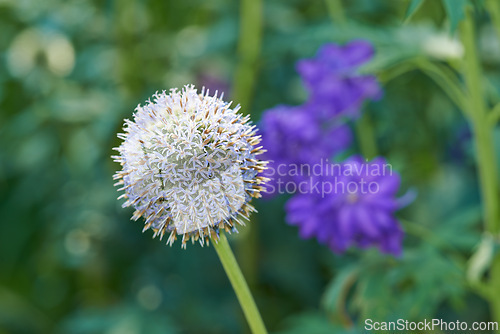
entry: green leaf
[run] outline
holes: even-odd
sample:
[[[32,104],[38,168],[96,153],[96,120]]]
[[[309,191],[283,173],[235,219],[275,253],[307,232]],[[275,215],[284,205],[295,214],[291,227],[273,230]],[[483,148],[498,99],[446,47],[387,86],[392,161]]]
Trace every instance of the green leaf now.
[[[469,0],[442,0],[448,17],[450,22],[450,33],[453,34],[457,28],[458,24],[465,16],[465,7]]]
[[[423,0],[411,0],[411,1],[407,9],[404,20],[405,22],[409,21],[409,20],[411,17],[418,9],[422,4],[425,1]]]
[[[405,250],[402,257],[398,259],[365,257],[360,265],[359,277],[352,293],[351,303],[353,312],[357,313],[361,319],[383,319],[396,320],[403,317],[410,319],[420,319],[432,316],[444,301],[452,300],[460,301],[463,297],[465,283],[462,265],[447,254],[442,253],[432,245],[424,244],[419,247]]]

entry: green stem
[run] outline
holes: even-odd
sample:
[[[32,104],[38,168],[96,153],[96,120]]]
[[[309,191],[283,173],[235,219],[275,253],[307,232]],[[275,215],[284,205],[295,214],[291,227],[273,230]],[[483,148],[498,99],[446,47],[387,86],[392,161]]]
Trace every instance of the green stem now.
[[[497,32],[498,38],[500,38],[500,2],[497,0],[489,0],[486,2],[486,6],[491,17],[492,22]]]
[[[372,159],[377,156],[378,153],[372,121],[369,114],[365,111],[355,123],[356,136],[359,144],[360,150],[365,159]]]
[[[369,114],[365,112],[360,117],[355,123],[355,131],[361,153],[366,159],[371,159],[375,157],[378,151],[377,148],[375,134],[373,127],[372,121]],[[346,24],[346,18],[341,0],[325,0],[331,20],[341,26]]]
[[[240,27],[238,45],[238,53],[239,61],[236,68],[233,87],[233,100],[237,103],[241,104],[243,113],[251,114],[251,99],[254,91],[257,72],[257,65],[260,54],[262,35],[262,0],[241,0],[240,6]],[[242,269],[250,285],[253,286],[257,279],[258,229],[257,219],[256,215],[252,215],[250,219],[251,220],[246,229],[241,233],[242,237],[237,246],[237,253],[242,265]]]
[[[498,233],[498,220],[499,214],[497,205],[499,201],[497,189],[498,181],[496,171],[497,171],[492,131],[488,118],[488,114],[484,99],[483,92],[481,70],[475,47],[474,21],[470,12],[468,10],[466,18],[463,22],[462,27],[462,37],[466,52],[465,55],[464,76],[469,95],[467,102],[474,135],[477,154],[477,162],[481,189],[481,193],[484,204],[484,211],[485,229],[493,234]]]
[[[497,123],[500,119],[500,103],[497,103],[493,108],[489,114],[488,117],[488,121],[491,127],[495,127]]]
[[[432,79],[443,91],[457,107],[463,111],[468,117],[469,111],[466,100],[464,96],[464,91],[460,82],[454,72],[444,65],[432,62],[425,58],[416,57],[418,58],[412,58],[395,65],[388,69],[378,74],[381,81],[385,83],[399,76],[416,69],[420,70]]]
[[[461,33],[464,46],[466,51],[465,53],[464,76],[469,95],[467,100],[468,104],[470,118],[475,139],[476,155],[481,191],[481,195],[484,205],[483,209],[484,213],[485,230],[495,236],[499,233],[499,213],[497,205],[499,201],[497,189],[498,183],[497,174],[497,170],[491,124],[490,124],[483,93],[481,69],[478,57],[476,51],[475,40],[474,21],[471,11],[467,10],[466,17],[461,26]],[[500,276],[500,255],[496,255],[493,261],[489,277],[488,283],[490,295],[489,300],[491,307],[492,316],[495,321],[500,321]]]
[[[213,241],[214,247],[219,257],[225,271],[231,283],[251,329],[252,333],[267,333],[266,329],[249,288],[246,282],[234,256],[232,252],[226,237],[222,232],[218,241]]]
[[[420,58],[415,60],[417,67],[430,77],[448,96],[452,102],[453,102],[464,112],[466,116],[470,116],[470,111],[467,107],[467,102],[464,96],[464,92],[459,81],[450,69],[443,65],[439,65],[429,61],[429,60]]]
[[[330,15],[332,19],[335,23],[342,24],[346,23],[346,19],[341,0],[326,0],[326,4]]]
[[[459,251],[451,244],[447,240],[442,238],[431,230],[431,229],[422,224],[412,222],[401,218],[401,222],[404,228],[405,232],[416,237],[420,238],[433,245],[437,248],[446,250],[454,252],[455,255],[459,256]]]

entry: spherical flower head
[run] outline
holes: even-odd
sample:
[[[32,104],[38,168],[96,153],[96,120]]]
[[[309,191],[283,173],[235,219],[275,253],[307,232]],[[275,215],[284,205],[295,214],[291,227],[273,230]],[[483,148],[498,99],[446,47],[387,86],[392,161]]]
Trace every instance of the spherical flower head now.
[[[396,197],[400,184],[400,177],[382,157],[366,163],[360,156],[354,156],[341,164],[325,166],[322,175],[311,179],[310,187],[307,192],[296,194],[286,205],[288,223],[299,226],[300,236],[304,238],[316,237],[320,243],[327,244],[334,252],[343,253],[350,245],[355,245],[361,248],[376,246],[383,252],[398,256],[401,252],[401,247],[403,232],[394,214],[396,210],[400,208],[400,203]]]
[[[221,228],[228,232],[236,230],[236,224],[245,225],[242,219],[247,219],[250,212],[256,210],[250,203],[251,199],[259,197],[266,179],[257,175],[265,169],[266,162],[256,157],[264,151],[259,145],[260,137],[256,135],[256,127],[249,122],[249,117],[238,114],[239,106],[231,109],[231,104],[223,101],[221,97],[211,96],[202,90],[201,94],[192,86],[186,86],[180,91],[172,89],[168,95],[165,91],[153,95],[153,102],[148,101],[146,105],[137,107],[133,121],[125,120],[124,133],[118,135],[123,141],[117,149],[120,155],[112,157],[124,167],[113,176],[125,193],[118,198],[128,198],[123,207],[134,206],[133,221],[145,216],[144,231],[151,228],[161,238],[169,232],[167,243],[171,245],[178,236],[182,236],[182,247],[190,239],[203,245],[211,237],[217,239]]]
[[[263,156],[269,163],[268,168],[264,173],[270,180],[265,195],[273,195],[278,188],[275,182],[297,182],[308,176],[289,172],[290,168],[296,166],[318,164],[345,149],[350,145],[352,137],[349,127],[344,124],[333,124],[329,125],[319,122],[312,112],[303,106],[294,107],[281,105],[265,111],[261,121],[262,137],[262,144],[267,150]]]
[[[308,102],[309,108],[314,109],[319,117],[325,119],[340,115],[354,118],[358,116],[360,107],[365,99],[377,99],[381,97],[382,91],[375,77],[368,75],[361,75],[357,73],[358,67],[371,59],[374,52],[373,46],[368,41],[356,40],[342,46],[330,43],[323,46],[314,58],[301,60],[297,64],[297,70],[301,76],[306,88],[311,95]]]

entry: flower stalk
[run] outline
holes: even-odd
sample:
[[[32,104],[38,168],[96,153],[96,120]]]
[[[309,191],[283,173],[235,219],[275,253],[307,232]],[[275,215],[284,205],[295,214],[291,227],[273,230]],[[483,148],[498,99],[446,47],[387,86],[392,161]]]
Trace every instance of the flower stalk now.
[[[475,139],[476,156],[483,206],[485,231],[497,237],[499,230],[499,215],[498,204],[499,202],[497,170],[494,147],[492,129],[489,119],[488,112],[483,94],[482,75],[475,44],[475,34],[473,14],[469,8],[466,13],[466,17],[461,26],[461,36],[465,48],[464,77],[468,93],[467,105],[469,118],[471,122],[473,134]],[[486,286],[491,307],[492,316],[495,321],[500,321],[500,279],[500,255],[496,254],[491,265],[489,279]]]
[[[267,331],[261,317],[249,288],[241,271],[236,260],[225,235],[221,233],[219,240],[213,242],[214,247],[219,257],[225,271],[236,294],[245,316],[251,329],[252,333],[256,334],[267,333]]]

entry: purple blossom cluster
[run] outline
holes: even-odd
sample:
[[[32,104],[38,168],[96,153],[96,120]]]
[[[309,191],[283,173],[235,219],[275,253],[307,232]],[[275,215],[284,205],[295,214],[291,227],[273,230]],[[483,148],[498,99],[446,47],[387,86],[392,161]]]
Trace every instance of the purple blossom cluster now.
[[[352,133],[346,122],[358,119],[363,101],[380,99],[382,92],[375,76],[358,74],[359,67],[371,59],[374,53],[372,45],[366,41],[356,40],[345,45],[327,44],[321,47],[314,58],[301,60],[297,64],[297,70],[309,95],[307,101],[299,106],[281,105],[265,111],[261,122],[262,144],[267,151],[264,158],[270,161],[265,175],[272,180],[267,183],[267,198],[285,192],[295,194],[286,205],[288,223],[299,226],[300,235],[304,238],[316,237],[320,243],[327,244],[334,252],[342,252],[352,245],[362,248],[377,246],[383,253],[400,254],[403,234],[393,213],[399,208],[396,196],[399,186],[399,178],[397,174],[361,175],[356,173],[346,174],[347,166],[363,168],[369,172],[386,163],[382,157],[368,163],[358,156],[347,159],[334,173],[326,173],[331,159],[348,148],[352,141]],[[317,167],[326,172],[318,175],[311,173],[312,168],[299,168],[296,166]],[[361,189],[367,182],[374,185],[368,191]],[[342,190],[337,189],[338,184],[345,186]],[[314,191],[320,185],[322,192]]]
[[[396,197],[400,184],[400,178],[383,158],[377,158],[367,163],[359,156],[355,156],[348,159],[337,167],[331,169],[334,173],[324,173],[318,176],[312,176],[311,186],[319,184],[323,192],[314,191],[310,188],[293,196],[286,204],[287,220],[291,225],[298,225],[301,238],[316,237],[319,242],[327,245],[335,252],[339,253],[345,251],[349,246],[354,245],[363,249],[372,246],[377,246],[382,252],[397,255],[401,254],[401,245],[403,234],[398,222],[394,216],[394,212],[400,207],[400,203]]]
[[[310,96],[306,104],[310,110],[314,111],[315,115],[324,120],[328,120],[333,117],[342,116],[353,118],[358,117],[361,106],[364,100],[369,99],[377,100],[381,97],[382,91],[375,77],[371,75],[361,75],[357,73],[358,67],[371,59],[374,53],[372,45],[366,41],[356,40],[342,46],[331,44],[327,44],[320,48],[315,58],[298,61],[297,69]]]

